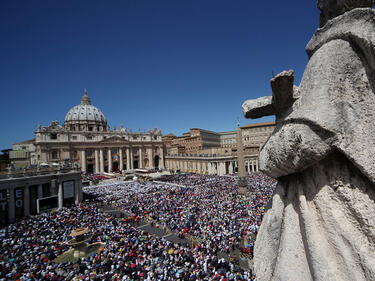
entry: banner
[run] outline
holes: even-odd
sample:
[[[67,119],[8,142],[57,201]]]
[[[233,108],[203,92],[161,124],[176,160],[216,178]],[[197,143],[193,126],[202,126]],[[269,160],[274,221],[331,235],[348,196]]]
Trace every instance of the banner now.
[[[64,194],[63,198],[66,199],[70,198],[74,198],[74,181],[65,181],[67,182],[63,182],[63,196]]]
[[[53,197],[48,197],[40,199],[37,199],[37,212],[39,213],[43,211],[45,211],[59,207],[58,206],[58,196],[51,196]]]

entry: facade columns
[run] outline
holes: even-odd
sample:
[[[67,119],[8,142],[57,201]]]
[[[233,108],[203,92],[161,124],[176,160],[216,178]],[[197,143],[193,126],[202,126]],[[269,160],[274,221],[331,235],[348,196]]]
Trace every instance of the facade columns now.
[[[99,161],[99,153],[98,149],[95,149],[95,173],[99,173],[100,172]]]
[[[154,167],[153,162],[153,148],[151,147],[152,148],[147,148],[147,151],[149,162],[148,168],[152,169]]]
[[[212,165],[209,161],[207,164],[208,168],[208,174],[211,175],[212,173]]]
[[[86,161],[86,152],[84,148],[81,152],[81,168],[82,172],[86,173],[87,172]]]
[[[79,179],[79,181],[77,181],[77,186],[74,187],[78,189],[78,201],[77,203],[82,201],[83,199],[83,192],[82,187],[82,183]]]
[[[8,218],[10,223],[16,222],[15,221],[15,192],[14,188],[10,188],[9,190],[8,188],[9,193],[9,197],[8,214]]]
[[[108,162],[108,173],[111,173],[113,169],[112,166],[112,151],[110,147],[107,152],[108,156],[107,154]]]
[[[130,169],[132,169],[133,171],[134,167],[133,150],[131,147],[130,152]]]
[[[30,190],[29,185],[26,185],[24,188],[23,196],[24,206],[24,216],[27,217],[30,215]]]
[[[229,169],[229,172],[228,170],[229,174],[233,174],[233,161],[230,161],[228,169]]]
[[[221,176],[225,175],[225,162],[219,162],[219,170],[218,174]]]
[[[256,172],[259,172],[259,167],[258,160],[254,160],[256,161]]]
[[[78,204],[79,202],[79,181],[74,181],[74,194],[75,204]]]
[[[104,152],[102,148],[100,150],[100,173],[104,173]]]
[[[130,170],[131,169],[130,158],[130,150],[128,147],[126,150],[126,157],[127,159],[126,170]]]
[[[63,189],[62,182],[59,182],[58,185],[58,209],[59,209],[63,207]]]
[[[164,152],[163,147],[160,147],[159,150],[159,169],[163,169],[165,168],[164,165]]]
[[[139,168],[143,168],[143,154],[142,147],[140,147],[139,150]]]
[[[123,170],[123,150],[120,146],[119,151],[119,159],[120,157],[119,162],[119,169],[121,173]]]
[[[39,184],[38,186],[37,193],[38,199],[44,198],[43,197],[43,189],[42,184]]]

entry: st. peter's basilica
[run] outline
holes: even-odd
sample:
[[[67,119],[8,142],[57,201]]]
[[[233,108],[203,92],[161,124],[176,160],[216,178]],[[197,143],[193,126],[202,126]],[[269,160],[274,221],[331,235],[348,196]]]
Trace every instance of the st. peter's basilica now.
[[[50,164],[68,162],[79,164],[83,172],[94,173],[112,172],[142,168],[154,169],[155,168],[164,168],[164,164],[162,136],[161,131],[156,128],[147,132],[138,131],[134,132],[121,126],[116,130],[115,126],[111,131],[103,112],[93,105],[85,90],[80,103],[69,110],[66,115],[64,123],[60,125],[57,121],[51,122],[49,126],[43,127],[39,125],[35,134],[35,158],[37,164],[46,163]]]

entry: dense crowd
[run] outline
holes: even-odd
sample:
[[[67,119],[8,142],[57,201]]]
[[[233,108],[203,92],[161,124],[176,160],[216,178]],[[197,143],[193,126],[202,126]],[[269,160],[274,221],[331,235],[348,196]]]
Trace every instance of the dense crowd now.
[[[164,177],[165,181],[174,183],[180,186],[170,186],[163,184],[150,182],[136,183],[117,183],[117,184],[92,187],[87,187],[85,191],[95,195],[102,201],[128,213],[136,220],[147,219],[157,223],[182,237],[193,236],[203,243],[205,248],[228,252],[245,240],[249,242],[250,249],[264,213],[264,206],[271,197],[276,184],[274,180],[262,174],[254,174],[247,178],[249,191],[253,191],[246,197],[239,196],[238,192],[237,179],[233,177],[206,176],[193,174],[183,174]]]
[[[165,179],[183,186],[174,186],[149,182],[120,183],[84,188],[99,199],[129,213],[132,219],[147,219],[155,221],[180,234],[200,237],[201,242],[194,245],[178,245],[138,229],[126,218],[115,218],[102,212],[99,203],[83,203],[71,208],[64,208],[53,213],[47,213],[29,218],[0,230],[0,280],[178,280],[255,280],[251,272],[243,270],[233,261],[226,261],[217,257],[217,252],[231,246],[248,232],[256,233],[262,218],[263,206],[272,194],[276,182],[260,174],[247,179],[254,196],[246,199],[237,195],[235,179],[231,178],[190,175],[178,175]],[[69,234],[78,227],[88,227],[93,235],[90,243],[99,241],[107,244],[99,252],[76,262],[56,263],[53,260],[71,247],[65,243],[70,239]]]

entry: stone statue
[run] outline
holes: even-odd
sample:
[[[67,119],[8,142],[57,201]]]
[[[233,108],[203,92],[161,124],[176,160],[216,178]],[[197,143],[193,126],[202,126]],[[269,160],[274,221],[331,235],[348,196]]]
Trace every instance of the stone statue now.
[[[260,169],[269,175],[278,179],[279,183],[271,203],[267,209],[255,243],[254,268],[258,281],[280,280],[291,281],[311,280],[330,281],[375,280],[375,11],[371,9],[373,2],[366,0],[320,0],[317,5],[321,11],[321,26],[306,47],[309,60],[299,87],[294,86],[294,71],[282,72],[271,80],[272,96],[247,101],[242,105],[246,118],[256,118],[266,115],[276,114],[276,128],[260,152]]]

